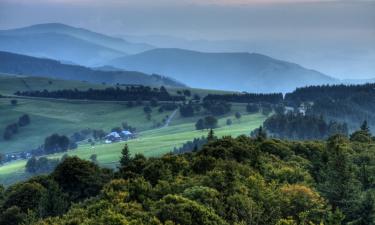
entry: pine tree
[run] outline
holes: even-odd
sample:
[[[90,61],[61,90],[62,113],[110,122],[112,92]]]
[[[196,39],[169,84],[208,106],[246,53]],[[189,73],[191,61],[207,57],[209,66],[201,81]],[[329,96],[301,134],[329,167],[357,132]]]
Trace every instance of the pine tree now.
[[[322,171],[322,175],[324,178],[324,182],[320,185],[320,189],[324,197],[328,199],[334,210],[338,208],[344,212],[345,216],[345,220],[350,220],[354,216],[349,214],[354,206],[355,207],[358,202],[358,196],[360,183],[358,181],[355,177],[354,170],[354,166],[350,158],[349,152],[351,151],[349,143],[347,139],[340,135],[334,135],[328,141],[326,152],[327,151],[328,160]]]
[[[361,130],[369,133],[370,131],[367,121],[368,120],[364,120],[360,128],[361,128]]]
[[[120,160],[120,164],[122,168],[123,167],[127,165],[128,165],[131,160],[129,149],[127,144],[125,144],[124,148],[123,148],[121,153],[122,155]]]
[[[368,191],[364,194],[364,195],[362,200],[358,208],[356,215],[356,220],[351,222],[350,224],[357,225],[374,225],[375,223],[375,196],[372,192]]]
[[[256,139],[259,141],[263,141],[263,140],[267,139],[267,134],[263,128],[264,127],[260,126],[257,131],[256,135]]]
[[[207,137],[207,141],[210,142],[216,139],[216,137],[215,137],[213,129],[210,129],[210,130]]]

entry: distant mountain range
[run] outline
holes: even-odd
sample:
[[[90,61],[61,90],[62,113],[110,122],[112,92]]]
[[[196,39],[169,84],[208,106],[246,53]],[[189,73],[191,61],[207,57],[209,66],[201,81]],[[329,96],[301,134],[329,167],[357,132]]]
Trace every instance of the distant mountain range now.
[[[275,59],[264,55],[252,53],[207,53],[178,49],[154,49],[142,53],[121,57],[117,59],[109,61],[107,65],[130,70],[141,71],[147,73],[155,73],[167,75],[177,80],[180,80],[192,87],[256,92],[286,92],[294,90],[296,87],[300,87],[308,85],[331,84],[339,82],[338,80],[316,71],[308,69],[296,64]]]
[[[192,87],[253,92],[287,92],[292,91],[297,87],[312,85],[343,83],[359,83],[374,82],[374,80],[339,80],[317,71],[305,68],[297,64],[272,58],[261,54],[241,52],[224,53],[218,52],[203,52],[174,48],[158,48],[148,44],[136,43],[154,39],[152,44],[171,45],[195,46],[198,48],[211,45],[207,42],[195,41],[182,41],[178,39],[159,37],[137,38],[133,36],[125,36],[132,42],[83,29],[57,23],[35,25],[18,29],[4,30],[0,31],[0,51],[10,52],[42,58],[48,58],[60,61],[60,63],[54,61],[54,65],[59,65],[58,68],[44,68],[41,59],[33,60],[37,65],[34,72],[58,77],[62,79],[75,79],[113,83],[119,81],[123,83],[145,81],[145,85],[152,83],[146,74],[161,74],[168,77],[166,82],[179,83],[172,80],[173,79],[180,81]],[[73,74],[77,73],[80,64],[94,69],[84,68],[85,73],[81,71],[78,76],[63,72],[68,65],[70,69],[75,68]],[[27,74],[34,65],[28,64],[26,68],[17,67],[17,71]],[[225,46],[225,42],[216,42],[215,46],[221,44]],[[138,74],[137,78],[128,78],[133,74]],[[101,73],[112,73],[105,78]],[[139,71],[142,73],[129,72],[125,71]],[[126,79],[122,74],[128,74]]]
[[[64,64],[58,61],[49,59],[39,58],[6,52],[0,52],[0,73],[4,73],[17,75],[34,76],[55,78],[68,80],[89,81],[87,82],[97,83],[118,84],[116,83],[125,84],[131,84],[153,86],[162,86],[185,87],[185,85],[179,82],[169,78],[157,75],[149,75],[141,72],[123,71],[124,70],[119,71],[113,70],[109,71],[97,70],[77,65]]]
[[[0,31],[0,50],[33,56],[50,58],[88,66],[94,66],[118,57],[142,52],[155,48],[147,44],[128,42],[122,39],[109,36],[90,31],[85,29],[72,27],[67,25],[56,23],[50,23],[48,24],[41,24],[17,29],[5,30]]]

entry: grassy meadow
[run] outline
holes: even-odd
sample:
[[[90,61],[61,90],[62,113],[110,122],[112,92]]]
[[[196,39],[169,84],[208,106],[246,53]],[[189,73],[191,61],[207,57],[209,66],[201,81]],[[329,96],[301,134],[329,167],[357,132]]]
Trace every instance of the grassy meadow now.
[[[120,126],[122,122],[126,122],[130,125],[137,128],[138,138],[128,142],[132,154],[141,153],[149,157],[158,156],[167,153],[180,146],[185,142],[207,134],[207,131],[195,131],[195,122],[206,115],[202,112],[194,117],[184,118],[177,112],[171,121],[168,127],[157,128],[157,124],[162,124],[163,119],[172,114],[172,111],[158,112],[158,107],[153,108],[151,120],[148,120],[142,106],[138,106],[130,108],[126,106],[126,102],[53,99],[32,98],[12,96],[15,91],[70,89],[74,88],[81,89],[110,87],[105,85],[97,85],[84,82],[59,80],[46,78],[0,75],[0,94],[4,96],[0,100],[0,133],[8,124],[17,122],[19,117],[26,113],[30,116],[31,122],[28,126],[19,128],[19,133],[14,135],[11,140],[5,141],[0,134],[0,153],[8,153],[29,150],[42,145],[46,137],[54,133],[63,134],[69,136],[86,128],[103,130],[109,132],[112,128]],[[235,136],[243,134],[249,134],[251,130],[261,125],[266,118],[259,114],[247,115],[246,104],[233,103],[231,112],[219,118],[219,127],[215,130],[216,136],[230,135]],[[67,152],[71,155],[76,155],[87,160],[92,154],[96,154],[99,163],[104,166],[115,167],[118,161],[124,143],[103,144],[98,142],[93,146],[86,141],[82,141],[76,150]],[[11,162],[0,167],[0,183],[9,184],[19,180],[26,179],[29,175],[24,172],[25,159]],[[225,91],[190,89],[192,94],[197,94],[202,97],[211,93],[231,93]],[[234,114],[239,111],[243,116],[240,120],[235,119]],[[169,88],[170,93],[177,94],[178,88]],[[230,118],[234,122],[229,127],[225,121]],[[17,105],[10,104],[10,99],[17,99]],[[60,158],[62,154],[47,156],[54,158]]]
[[[99,84],[94,84],[82,81],[77,81],[61,80],[42,77],[38,77],[16,76],[12,75],[0,74],[0,94],[5,95],[13,95],[17,91],[23,91],[42,90],[46,89],[47,90],[72,89],[77,89],[82,90],[90,88],[102,88],[107,86]]]
[[[141,153],[149,157],[155,157],[172,151],[174,147],[180,147],[184,142],[189,141],[195,138],[207,135],[207,130],[201,131],[195,130],[195,122],[186,122],[159,129],[148,130],[139,133],[139,138],[125,142],[129,145],[130,150],[132,154]],[[92,154],[96,154],[100,165],[113,168],[115,167],[119,159],[124,142],[119,142],[111,144],[98,143],[93,146],[86,144],[80,145],[78,149],[68,152],[69,155],[75,155],[88,160]],[[243,134],[248,135],[250,131],[261,125],[265,118],[262,114],[252,114],[250,115],[243,115],[240,120],[235,120],[233,114],[219,119],[219,127],[215,131],[215,135],[219,136],[219,137],[227,135],[237,136]],[[15,181],[27,178],[29,176],[23,171],[27,160],[19,160],[0,167],[0,183],[7,184],[13,183]],[[50,155],[51,158],[61,158],[64,153],[59,154]],[[226,119],[231,118],[233,122],[231,126],[226,125]]]
[[[124,103],[85,101],[76,101],[40,99],[18,99],[18,104],[15,106],[11,105],[8,98],[2,98],[0,101],[0,129],[3,130],[6,125],[17,121],[20,116],[27,113],[31,119],[30,125],[20,128],[19,133],[13,136],[10,141],[6,141],[0,138],[0,152],[4,153],[21,151],[38,147],[44,140],[48,136],[54,133],[69,135],[73,133],[87,128],[96,129],[102,129],[108,132],[112,127],[120,126],[122,122],[127,121],[130,125],[135,127],[140,131],[151,129],[158,123],[162,121],[170,112],[158,113],[157,109],[153,110],[151,121],[147,119],[141,106],[129,108]]]

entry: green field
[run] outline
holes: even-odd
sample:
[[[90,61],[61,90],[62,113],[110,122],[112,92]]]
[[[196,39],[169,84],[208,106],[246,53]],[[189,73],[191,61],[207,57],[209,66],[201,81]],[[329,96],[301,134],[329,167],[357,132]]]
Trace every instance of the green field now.
[[[30,150],[43,144],[45,138],[54,133],[69,135],[87,128],[94,129],[102,129],[107,132],[126,121],[130,125],[137,128],[139,138],[132,140],[128,142],[132,153],[141,153],[147,156],[157,156],[172,151],[174,147],[179,147],[185,142],[207,134],[207,131],[195,131],[195,122],[200,118],[206,116],[202,113],[190,118],[184,118],[177,112],[171,121],[168,127],[158,128],[157,124],[162,124],[162,120],[170,115],[173,111],[159,113],[157,108],[153,108],[151,120],[147,119],[142,106],[128,108],[125,102],[91,101],[17,97],[18,101],[17,105],[11,105],[9,101],[17,96],[11,96],[15,91],[40,90],[46,89],[50,90],[75,88],[80,89],[109,87],[104,85],[95,85],[83,82],[58,80],[34,77],[12,77],[0,74],[0,94],[5,95],[5,98],[0,98],[0,153],[6,153]],[[215,131],[217,136],[229,135],[236,136],[242,134],[249,134],[251,130],[261,125],[266,118],[259,114],[247,115],[245,104],[233,104],[231,112],[226,115],[219,117],[219,127]],[[97,142],[94,146],[89,145],[87,141],[82,141],[77,149],[68,153],[87,159],[93,154],[97,154],[99,163],[104,166],[114,167],[118,161],[123,143],[106,144]],[[9,184],[29,177],[24,171],[26,161],[18,160],[0,167],[0,183]],[[16,122],[22,114],[28,114],[31,119],[30,125],[20,128],[19,133],[15,135],[8,141],[3,140],[2,133],[6,125]],[[192,95],[197,94],[203,97],[210,93],[231,93],[223,91],[196,89],[191,89]],[[235,112],[241,112],[242,118],[238,121],[234,117]],[[226,121],[230,117],[234,123],[230,126],[226,126]],[[172,94],[176,94],[179,89],[168,89]],[[61,158],[62,154],[48,156]]]
[[[197,137],[205,136],[208,130],[200,131],[195,130],[193,122],[174,125],[168,127],[141,132],[138,138],[127,142],[130,148],[132,154],[141,153],[149,157],[158,156],[172,151],[174,147],[179,147],[185,142]],[[121,142],[120,143],[108,144],[97,144],[93,146],[86,144],[81,146],[76,150],[67,152],[70,155],[76,155],[87,160],[93,154],[97,154],[97,159],[102,166],[111,167],[115,167],[119,159],[122,147],[125,143]],[[219,128],[215,129],[215,133],[218,137],[228,135],[237,136],[243,134],[248,135],[250,131],[261,125],[265,118],[265,117],[259,114],[253,114],[251,115],[245,115],[239,120],[235,120],[233,116],[222,117],[219,121]],[[0,183],[7,184],[13,183],[15,181],[27,178],[29,176],[24,172],[25,160],[20,160],[0,167]],[[228,127],[225,123],[228,118],[233,119],[233,124]],[[48,157],[56,158],[60,158],[63,154],[55,154]]]
[[[120,126],[123,121],[127,121],[130,125],[135,127],[140,131],[147,130],[153,128],[156,124],[161,122],[170,112],[158,113],[156,107],[153,111],[151,121],[147,120],[142,107],[137,107],[129,108],[123,103],[84,101],[46,100],[41,99],[37,100],[29,99],[18,99],[18,105],[12,106],[7,98],[2,98],[0,101],[0,130],[2,131],[6,125],[17,121],[20,116],[27,113],[31,119],[31,124],[25,127],[20,128],[19,133],[15,135],[10,141],[6,141],[0,138],[0,153],[23,151],[37,147],[44,142],[44,138],[54,133],[70,135],[75,132],[88,128],[95,129],[102,129],[108,132],[112,127]]]
[[[3,75],[0,74],[0,94],[9,96],[5,98],[0,98],[0,153],[18,152],[36,148],[41,145],[46,137],[54,133],[69,135],[87,128],[94,129],[102,129],[108,133],[112,128],[120,126],[122,122],[126,122],[130,125],[137,128],[137,131],[144,131],[154,128],[163,121],[163,119],[172,112],[165,112],[161,113],[157,112],[157,108],[153,109],[151,120],[147,120],[146,116],[143,111],[143,106],[128,108],[125,102],[94,101],[78,100],[47,99],[37,98],[17,97],[11,95],[17,91],[40,90],[49,89],[47,90],[70,89],[76,88],[78,89],[99,88],[110,87],[105,85],[91,84],[86,82],[59,80],[46,78]],[[18,134],[14,135],[11,141],[5,141],[2,134],[5,127],[9,124],[17,122],[18,118],[24,114],[28,114],[31,119],[31,124],[26,127],[21,128]],[[229,93],[222,91],[195,89],[190,89],[193,94],[204,96],[210,93]],[[197,117],[187,119],[183,119],[178,114],[172,123],[177,124],[196,121]],[[10,104],[10,100],[15,98],[19,101],[15,107]],[[176,94],[178,88],[169,89],[172,94]]]
[[[42,77],[35,77],[19,76],[0,74],[0,94],[5,95],[11,95],[18,91],[23,91],[42,90],[46,89],[47,90],[72,89],[79,89],[98,88],[102,88],[107,86],[104,85],[94,84],[82,81],[73,81],[53,79]]]

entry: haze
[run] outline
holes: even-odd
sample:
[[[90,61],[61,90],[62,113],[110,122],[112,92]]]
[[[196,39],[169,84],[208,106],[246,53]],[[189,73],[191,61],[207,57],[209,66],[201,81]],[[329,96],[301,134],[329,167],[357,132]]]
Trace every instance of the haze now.
[[[227,51],[256,52],[297,63],[309,68],[314,69],[338,78],[344,79],[375,78],[375,1],[301,1],[283,0],[263,1],[241,0],[210,0],[202,1],[145,0],[129,1],[111,0],[107,1],[93,0],[37,0],[33,1],[19,0],[0,0],[0,29],[8,29],[41,23],[58,22],[74,26],[81,27],[108,34],[123,37],[132,41],[145,42],[161,47],[175,47],[214,52]]]

